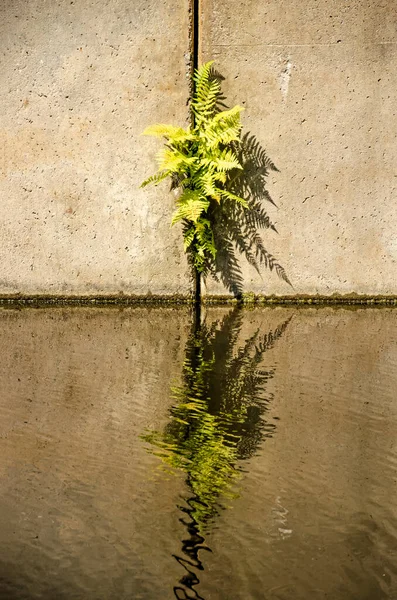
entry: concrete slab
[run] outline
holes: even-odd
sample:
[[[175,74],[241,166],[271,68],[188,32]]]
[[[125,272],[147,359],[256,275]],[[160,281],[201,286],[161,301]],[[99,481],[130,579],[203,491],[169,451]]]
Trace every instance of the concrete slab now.
[[[397,5],[392,2],[363,2],[347,3],[341,0],[307,0],[297,3],[289,0],[249,1],[242,3],[231,0],[202,0],[201,5],[201,60],[215,59],[217,67],[226,78],[224,87],[230,106],[239,103],[247,108],[243,116],[245,130],[252,132],[281,172],[269,175],[268,189],[278,208],[268,204],[268,211],[279,232],[266,231],[263,237],[266,249],[277,257],[286,270],[294,288],[290,287],[264,267],[260,277],[244,260],[240,261],[247,291],[269,294],[396,294],[397,228],[397,212],[395,206],[397,179],[397,121],[394,114],[397,101],[396,43]],[[224,288],[208,280],[207,293],[222,293]]]
[[[29,0],[2,0],[0,7],[0,189],[2,201],[0,225],[0,294],[112,294],[120,292],[139,294],[160,294],[189,293],[191,285],[179,229],[169,226],[174,200],[167,187],[139,190],[140,182],[155,170],[156,140],[138,137],[145,127],[154,122],[175,122],[184,125],[187,117],[189,41],[188,3],[171,0]]]

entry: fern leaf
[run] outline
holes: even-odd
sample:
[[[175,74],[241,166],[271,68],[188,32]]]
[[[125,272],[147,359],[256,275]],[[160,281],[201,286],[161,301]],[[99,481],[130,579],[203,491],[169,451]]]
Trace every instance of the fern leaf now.
[[[195,90],[192,105],[192,109],[195,115],[197,125],[199,125],[207,120],[214,114],[217,102],[220,92],[220,83],[218,79],[211,77],[212,67],[213,61],[209,61],[201,66],[195,73],[193,79],[195,86]]]
[[[236,156],[232,150],[223,150],[215,160],[214,163],[216,167],[219,171],[228,171],[233,169],[237,169],[242,170],[242,167]]]
[[[206,126],[202,134],[210,148],[215,148],[221,144],[228,144],[239,141],[241,129],[240,114],[243,108],[236,105],[233,109],[219,113],[210,120]]]
[[[211,197],[219,203],[221,197],[220,191],[216,186],[216,175],[210,171],[208,171],[201,174],[200,178],[197,183],[199,187],[205,195]]]
[[[225,171],[218,171],[214,176],[215,181],[220,183],[225,184],[227,180],[227,176]]]
[[[200,159],[198,165],[200,167],[202,166],[208,168],[212,171],[218,171],[222,172],[229,171],[235,169],[243,169],[237,157],[232,150],[224,150],[216,153],[213,153]]]
[[[186,252],[190,247],[194,239],[195,235],[195,227],[191,227],[184,231],[184,251]]]
[[[224,122],[228,122],[231,120],[235,121],[236,117],[239,121],[241,112],[245,110],[242,106],[236,105],[231,109],[217,113],[213,118],[212,121],[214,123]]]
[[[196,223],[202,214],[208,209],[210,202],[200,192],[193,190],[185,190],[177,202],[177,209],[174,213],[171,224],[172,225],[181,220],[185,219],[194,223]]]
[[[215,259],[217,251],[216,250],[212,228],[211,223],[206,219],[202,218],[197,222],[196,229],[196,233],[198,240],[201,243],[198,247],[198,252],[200,256],[205,257],[206,253],[212,256],[213,259]]]
[[[160,170],[165,170],[177,173],[182,170],[185,171],[184,167],[188,166],[196,162],[196,157],[190,157],[175,149],[166,148],[162,150],[158,153],[157,158],[159,165]]]
[[[193,76],[193,79],[196,85],[196,93],[201,92],[208,83],[210,79],[212,65],[214,64],[214,60],[204,63],[200,68],[196,69],[196,70]]]
[[[141,183],[140,188],[143,188],[150,184],[154,184],[156,185],[163,180],[170,176],[170,171],[166,170],[167,171],[162,171],[151,176]]]
[[[142,135],[152,136],[157,137],[164,137],[172,140],[176,139],[179,141],[184,138],[191,136],[190,132],[185,130],[182,128],[171,125],[161,124],[155,124],[150,126],[149,126],[143,131]]]
[[[238,196],[227,190],[218,190],[221,195],[225,198],[229,200],[233,200],[237,202],[246,208],[249,208],[247,200],[244,199]]]

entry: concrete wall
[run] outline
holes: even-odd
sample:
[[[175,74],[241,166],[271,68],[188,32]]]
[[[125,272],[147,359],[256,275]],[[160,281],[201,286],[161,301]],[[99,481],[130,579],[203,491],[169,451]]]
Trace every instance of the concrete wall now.
[[[166,185],[140,191],[139,183],[155,169],[156,140],[138,137],[146,125],[155,122],[187,122],[189,42],[189,0],[2,0],[0,7],[0,191],[2,202],[0,225],[0,294],[113,294],[117,293],[158,294],[189,293],[191,283],[178,229],[168,227],[174,200]],[[346,3],[342,0],[307,0],[298,3],[285,0],[253,1],[201,0],[201,60],[213,58],[226,78],[225,89],[230,104],[237,102],[245,105],[244,124],[255,135],[281,171],[269,177],[269,189],[279,208],[268,207],[280,233],[264,234],[266,248],[280,260],[293,284],[293,289],[264,268],[261,278],[242,260],[246,289],[267,294],[334,293],[396,294],[397,220],[395,201],[397,152],[395,108],[397,91],[396,42],[397,4],[391,1]],[[223,288],[208,281],[207,293],[224,292]]]
[[[155,154],[159,148],[155,140],[138,137],[146,126],[157,121],[185,123],[187,115],[189,42],[188,37],[188,2],[171,0],[3,0],[0,4],[0,191],[2,203],[0,223],[0,293],[113,294],[122,291],[132,293],[187,293],[191,286],[180,241],[180,231],[169,226],[173,200],[167,188],[139,190],[140,182],[155,170]]]
[[[201,0],[201,60],[213,58],[226,79],[224,88],[230,105],[238,103],[246,107],[243,119],[245,127],[256,136],[280,171],[269,178],[269,190],[279,209],[269,206],[269,213],[276,222],[279,235],[265,233],[265,247],[281,261],[293,284],[294,290],[265,270],[261,279],[251,267],[245,266],[244,275],[247,289],[262,293],[343,294],[354,292],[364,294],[396,294],[397,226],[396,194],[397,178],[397,70],[397,3],[390,1],[307,0],[298,2],[290,0]],[[209,284],[209,292],[220,291],[219,287]]]

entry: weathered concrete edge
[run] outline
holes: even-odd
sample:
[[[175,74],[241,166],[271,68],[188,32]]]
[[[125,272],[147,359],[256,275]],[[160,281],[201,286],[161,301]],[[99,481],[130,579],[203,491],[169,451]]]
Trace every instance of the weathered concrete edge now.
[[[119,294],[117,295],[79,296],[37,295],[26,296],[22,295],[10,296],[12,295],[0,295],[0,308],[26,308],[69,307],[105,307],[144,306],[167,306],[186,305],[193,304],[193,297],[189,295],[129,295]]]
[[[345,295],[334,295],[330,296],[312,295],[280,296],[268,296],[247,292],[249,293],[243,293],[241,298],[233,298],[230,296],[207,296],[203,297],[203,304],[207,305],[228,304],[233,304],[240,303],[246,306],[347,306],[397,306],[397,296],[374,296],[353,294]]]
[[[162,307],[194,304],[194,299],[192,295],[147,295],[143,296],[118,294],[120,295],[80,296],[61,296],[39,295],[26,296],[22,295],[0,295],[0,308],[36,308],[59,307],[124,307],[128,306],[135,307],[143,306],[154,307]],[[236,305],[253,306],[356,306],[397,307],[397,296],[366,296],[362,295],[330,296],[311,296],[307,295],[291,296],[268,296],[245,293],[240,299],[228,295],[204,296],[201,303],[206,306]]]

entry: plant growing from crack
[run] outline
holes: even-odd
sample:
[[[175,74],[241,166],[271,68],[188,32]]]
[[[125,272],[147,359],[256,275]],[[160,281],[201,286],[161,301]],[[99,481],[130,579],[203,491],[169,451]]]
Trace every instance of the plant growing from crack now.
[[[244,109],[238,105],[226,110],[221,110],[221,77],[213,69],[213,60],[201,66],[193,75],[194,92],[191,104],[193,123],[186,129],[174,125],[157,124],[147,127],[142,134],[165,138],[165,146],[158,154],[159,171],[144,181],[140,187],[158,183],[167,178],[171,178],[171,187],[181,190],[170,225],[183,222],[183,233],[184,249],[195,272],[205,276],[210,272],[217,280],[217,272],[221,272],[221,279],[230,290],[237,294],[242,288],[233,249],[234,245],[259,272],[259,262],[271,269],[275,268],[279,276],[289,283],[286,272],[265,249],[256,227],[275,228],[265,213],[258,208],[257,198],[243,197],[250,188],[241,178],[247,159],[242,142],[240,114]],[[219,250],[226,274],[222,277],[222,266],[217,255]],[[266,168],[276,168],[269,160],[264,166],[266,175]],[[219,233],[223,224],[225,235]],[[270,198],[266,191],[265,198]]]

